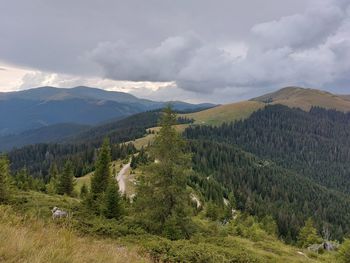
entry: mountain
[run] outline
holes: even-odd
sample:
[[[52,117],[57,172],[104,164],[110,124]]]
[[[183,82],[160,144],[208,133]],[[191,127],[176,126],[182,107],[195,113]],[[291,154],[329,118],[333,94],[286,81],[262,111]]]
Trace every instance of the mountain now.
[[[23,91],[0,93],[0,116],[1,120],[0,127],[0,135],[5,135],[19,133],[23,131],[42,127],[60,123],[71,123],[85,125],[93,125],[113,119],[117,119],[137,113],[149,110],[157,109],[161,108],[170,103],[177,110],[186,110],[201,109],[213,106],[212,104],[193,104],[177,101],[162,102],[140,99],[130,94],[121,92],[107,91],[95,88],[83,87],[77,87],[69,89],[50,87],[42,87]]]
[[[267,211],[272,214],[277,221],[280,234],[286,238],[290,236],[295,239],[300,228],[307,217],[314,217],[320,229],[326,224],[331,224],[330,231],[335,239],[341,239],[343,235],[350,233],[350,217],[347,211],[350,207],[350,144],[348,139],[350,135],[350,113],[314,107],[307,111],[282,105],[269,105],[262,109],[258,110],[245,120],[219,126],[211,126],[199,125],[188,128],[185,132],[185,136],[195,142],[193,153],[193,159],[196,164],[194,168],[212,176],[225,187],[235,192],[235,198],[239,208],[258,216],[264,216]]]
[[[275,92],[271,93],[252,99],[252,101],[257,101],[266,103],[271,104],[280,104],[285,105],[289,107],[293,107],[300,108],[306,111],[310,110],[312,106],[318,106],[324,108],[330,109],[334,109],[346,112],[350,111],[350,96],[345,95],[336,95],[329,92],[319,90],[315,89],[302,88],[298,87],[286,87]]]
[[[181,116],[194,119],[196,124],[218,125],[224,122],[229,122],[247,118],[254,112],[268,104],[281,104],[293,108],[299,108],[305,111],[309,111],[313,105],[328,109],[334,109],[345,112],[350,111],[350,95],[336,95],[328,92],[315,89],[310,89],[298,87],[287,87],[279,90],[250,100],[218,106],[194,113],[185,114]]]

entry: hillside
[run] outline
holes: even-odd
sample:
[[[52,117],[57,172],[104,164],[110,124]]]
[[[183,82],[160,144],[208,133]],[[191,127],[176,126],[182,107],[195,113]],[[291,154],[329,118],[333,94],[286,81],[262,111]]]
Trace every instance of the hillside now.
[[[349,177],[350,149],[348,140],[350,127],[350,113],[346,114],[338,111],[319,108],[313,108],[308,112],[298,109],[292,109],[282,105],[270,105],[265,108],[254,113],[246,120],[217,127],[207,126],[195,126],[184,131],[187,138],[203,141],[203,146],[195,148],[194,153],[198,155],[195,159],[202,171],[215,176],[219,182],[235,191],[237,200],[240,207],[258,215],[268,211],[273,213],[277,221],[282,235],[295,237],[300,223],[305,217],[312,216],[321,227],[326,222],[332,225],[331,230],[333,237],[340,238],[350,232],[348,227],[350,220],[347,212],[350,206]],[[256,157],[261,158],[260,164],[253,164]],[[242,155],[239,150],[243,150],[253,155]],[[215,141],[221,145],[214,145]]]
[[[203,219],[199,216],[193,219],[201,226],[204,236],[186,240],[172,241],[158,236],[132,233],[132,234],[125,233],[125,223],[121,221],[108,220],[99,218],[94,221],[88,221],[89,232],[85,232],[84,219],[78,214],[71,219],[55,221],[50,218],[50,209],[56,205],[70,211],[75,211],[79,206],[79,199],[56,195],[50,195],[32,191],[28,192],[17,192],[12,205],[0,205],[0,236],[4,238],[0,239],[0,261],[5,263],[16,262],[51,262],[55,263],[66,262],[78,263],[83,262],[114,262],[118,263],[167,262],[206,262],[210,263],[223,262],[288,262],[297,263],[308,262],[312,263],[321,262],[333,262],[335,254],[331,253],[320,255],[285,244],[272,235],[265,232],[258,223],[250,218],[240,219],[230,225],[224,226]],[[236,228],[244,230],[244,234],[234,234]]]
[[[30,130],[25,131],[19,134],[12,135],[0,136],[0,152],[10,150],[16,147],[17,148],[27,145],[41,143],[58,142],[65,138],[78,134],[90,128],[90,126],[70,123],[61,123],[47,126],[36,129]]]
[[[328,109],[334,109],[346,112],[350,111],[350,103],[349,96],[335,95],[328,92],[315,89],[309,89],[297,87],[287,87],[282,89],[275,92],[271,93],[252,99],[252,101],[257,101],[272,104],[280,104],[285,105],[289,107],[295,107],[300,108],[306,111],[310,110],[312,106],[317,106]]]
[[[218,125],[224,123],[247,118],[254,112],[262,108],[267,104],[281,104],[293,108],[293,107],[302,109],[306,111],[310,110],[312,106],[317,106],[328,109],[334,109],[345,112],[350,111],[350,95],[335,95],[331,93],[315,89],[309,89],[297,87],[287,87],[271,93],[246,101],[223,105],[218,106],[194,113],[181,115],[183,116],[194,119],[196,124],[211,125]]]
[[[177,110],[187,110],[200,109],[212,106],[212,104],[191,104],[178,101],[160,102],[140,99],[130,94],[121,92],[107,91],[99,89],[86,87],[79,87],[68,89],[49,87],[38,88],[15,92],[0,93],[0,119],[2,120],[0,124],[0,135],[5,135],[19,133],[26,130],[33,129],[60,123],[70,123],[88,125],[94,125],[105,122],[109,120],[116,120],[134,114],[142,112],[161,108],[170,103]]]
[[[186,117],[190,119],[195,119],[195,124],[214,125],[218,125],[224,122],[228,122],[241,119],[244,119],[248,117],[255,111],[263,107],[264,107],[264,103],[256,101],[245,101],[241,102],[223,105],[218,106],[205,110],[194,113],[184,114],[180,116]]]
[[[0,206],[0,261],[5,263],[14,262],[50,262],[54,263],[67,262],[83,263],[88,262],[109,262],[122,263],[127,262],[131,263],[148,262],[152,261],[145,255],[140,255],[137,251],[137,247],[133,246],[128,247],[114,240],[89,237],[80,235],[69,227],[69,222],[66,222],[67,226],[56,224],[48,219],[52,205],[72,203],[77,202],[76,200],[32,192],[30,193],[16,193],[23,199],[29,198],[34,199],[25,207],[21,207],[19,212],[17,212],[9,206]],[[38,211],[38,207],[39,203],[43,209]],[[38,216],[31,216],[32,213]]]

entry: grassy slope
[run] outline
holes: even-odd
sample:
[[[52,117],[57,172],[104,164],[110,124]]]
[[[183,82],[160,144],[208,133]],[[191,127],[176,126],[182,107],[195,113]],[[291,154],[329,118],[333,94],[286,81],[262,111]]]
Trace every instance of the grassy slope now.
[[[159,237],[148,235],[135,236],[131,235],[112,239],[104,237],[98,237],[87,234],[82,236],[78,229],[73,229],[68,219],[58,222],[52,220],[50,210],[53,206],[57,206],[70,212],[76,221],[75,212],[80,203],[79,199],[55,195],[51,195],[35,192],[16,192],[13,202],[13,209],[7,206],[0,206],[0,262],[132,262],[150,262],[149,257],[145,255],[146,250],[153,258],[160,258],[174,262],[182,258],[187,260],[192,257],[197,262],[220,262],[221,256],[230,257],[258,259],[253,262],[333,262],[334,254],[317,255],[285,244],[273,237],[258,231],[250,238],[245,238],[231,234],[231,225],[225,226],[209,221],[198,215],[193,218],[201,230],[201,235],[197,235],[189,240],[170,241]]]
[[[272,100],[272,104],[282,104],[291,107],[297,107],[307,111],[313,106],[319,106],[325,108],[331,109],[335,109],[346,112],[350,110],[350,101],[347,96],[340,96],[327,92],[314,89],[309,89],[294,87],[287,87],[275,92],[253,99],[253,101],[265,101],[271,98]]]
[[[150,262],[149,260],[138,255],[135,248],[129,248],[122,246],[115,241],[104,239],[95,239],[91,237],[83,237],[79,236],[67,227],[60,227],[52,223],[48,223],[43,220],[33,217],[29,217],[17,214],[10,208],[5,206],[0,206],[0,261],[5,263],[16,262],[50,262],[54,263],[71,262],[121,262]]]
[[[256,101],[244,101],[242,102],[234,103],[225,105],[221,105],[213,108],[198,112],[194,113],[186,114],[181,115],[181,116],[194,119],[196,124],[218,125],[224,122],[228,122],[241,119],[244,119],[248,117],[255,111],[263,107],[264,107],[264,103]]]

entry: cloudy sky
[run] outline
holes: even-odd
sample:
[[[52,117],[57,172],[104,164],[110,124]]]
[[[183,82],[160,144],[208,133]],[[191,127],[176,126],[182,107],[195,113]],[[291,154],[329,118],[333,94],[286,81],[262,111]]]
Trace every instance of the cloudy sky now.
[[[0,91],[18,90],[47,85],[66,87],[85,85],[129,92],[138,96],[158,100],[169,100],[178,99],[193,102],[205,101],[223,103],[252,97],[286,86],[294,85],[324,89],[338,93],[350,93],[350,0],[175,0],[130,0],[126,1],[112,0],[59,0],[12,0],[1,2],[0,14]]]

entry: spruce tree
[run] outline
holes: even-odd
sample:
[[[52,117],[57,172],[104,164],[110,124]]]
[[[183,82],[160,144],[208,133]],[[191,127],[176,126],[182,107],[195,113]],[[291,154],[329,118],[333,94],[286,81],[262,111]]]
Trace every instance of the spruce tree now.
[[[58,191],[58,187],[59,183],[58,174],[59,174],[57,166],[54,162],[53,164],[50,165],[49,173],[49,177],[50,179],[49,183],[48,183],[46,188],[48,193],[51,194],[56,194]]]
[[[9,196],[9,173],[10,175],[9,167],[9,163],[8,159],[4,156],[0,156],[0,203],[2,203],[8,200]]]
[[[22,168],[21,170],[17,172],[13,178],[14,180],[15,186],[19,189],[25,191],[27,191],[32,188],[33,184],[33,178],[29,176],[26,168]]]
[[[145,171],[146,175],[141,177],[137,190],[136,209],[141,213],[141,217],[146,228],[151,232],[164,235],[171,239],[175,239],[188,237],[191,231],[191,224],[188,212],[187,205],[189,201],[189,197],[186,191],[187,181],[186,172],[189,168],[189,156],[185,152],[185,142],[172,125],[176,125],[176,116],[172,111],[170,107],[165,109],[160,122],[161,128],[151,148],[151,154],[155,161],[148,166]]]
[[[121,205],[121,199],[117,182],[115,180],[111,180],[108,185],[105,195],[105,202],[104,213],[105,217],[110,219],[114,218],[117,219],[121,216],[122,212]]]
[[[93,195],[97,195],[102,193],[106,191],[109,181],[111,177],[110,165],[111,159],[111,152],[108,139],[105,139],[101,149],[100,150],[95,166],[95,170],[94,174],[91,179],[91,192]]]
[[[305,226],[300,230],[298,238],[298,246],[305,248],[312,244],[318,243],[322,241],[321,237],[317,234],[317,230],[314,226],[313,220],[310,218],[305,222]]]
[[[62,175],[59,177],[58,188],[58,193],[61,194],[66,194],[71,196],[73,194],[74,186],[74,175],[72,163],[70,161],[66,161]]]

